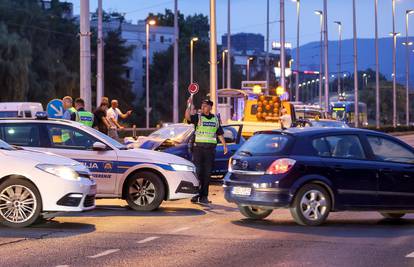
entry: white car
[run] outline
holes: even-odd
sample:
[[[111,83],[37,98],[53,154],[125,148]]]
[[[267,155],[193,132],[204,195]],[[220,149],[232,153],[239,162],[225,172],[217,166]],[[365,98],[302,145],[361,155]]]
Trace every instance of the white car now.
[[[78,212],[93,209],[95,205],[96,183],[90,179],[90,174],[89,170],[79,163],[70,159],[55,155],[17,149],[0,140],[0,222],[4,225],[11,227],[25,227],[30,225],[39,220],[48,213],[65,212]]]
[[[90,169],[93,178],[97,184],[97,198],[124,198],[132,209],[148,211],[157,209],[164,200],[173,200],[193,197],[198,192],[199,184],[195,174],[195,166],[189,161],[175,155],[142,149],[130,149],[111,138],[91,128],[72,121],[49,119],[0,119],[0,137],[10,144],[45,152],[49,152],[71,158],[82,163]]]

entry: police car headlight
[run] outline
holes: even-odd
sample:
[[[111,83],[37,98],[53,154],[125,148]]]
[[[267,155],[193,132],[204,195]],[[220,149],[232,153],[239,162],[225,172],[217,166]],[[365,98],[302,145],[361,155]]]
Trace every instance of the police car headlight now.
[[[80,178],[77,172],[73,169],[67,166],[60,165],[46,164],[40,164],[35,167],[50,174],[69,180],[80,180]]]
[[[173,170],[178,171],[195,172],[195,168],[192,166],[185,165],[179,164],[170,164],[170,166],[171,166]]]

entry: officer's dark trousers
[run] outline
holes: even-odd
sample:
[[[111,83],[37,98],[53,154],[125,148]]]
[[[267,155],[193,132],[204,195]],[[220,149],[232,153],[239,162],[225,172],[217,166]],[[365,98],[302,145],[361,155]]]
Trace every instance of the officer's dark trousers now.
[[[214,163],[215,153],[215,146],[199,146],[198,147],[196,143],[193,149],[193,163],[195,164],[198,178],[200,182],[200,191],[199,193],[200,197],[207,197],[209,189],[210,177],[212,169]]]

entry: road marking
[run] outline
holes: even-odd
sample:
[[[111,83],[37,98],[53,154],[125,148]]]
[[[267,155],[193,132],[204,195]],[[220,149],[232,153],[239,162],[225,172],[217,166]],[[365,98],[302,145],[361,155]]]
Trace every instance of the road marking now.
[[[69,265],[58,265],[55,267],[69,267]]]
[[[146,243],[157,239],[160,237],[154,236],[150,237],[149,237],[139,241],[136,242],[139,244],[141,244]]]
[[[111,250],[107,250],[103,252],[92,256],[88,256],[88,258],[92,258],[93,259],[108,255],[119,251],[121,249],[109,249]]]
[[[414,252],[411,253],[407,255],[406,254],[406,258],[414,258]]]
[[[176,233],[188,230],[189,229],[191,228],[189,227],[184,227],[176,229],[172,231],[170,232],[172,233]]]

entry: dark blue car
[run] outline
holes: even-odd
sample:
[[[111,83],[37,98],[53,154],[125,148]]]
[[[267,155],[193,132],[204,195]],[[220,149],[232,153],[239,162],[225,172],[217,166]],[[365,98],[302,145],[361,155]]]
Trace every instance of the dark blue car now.
[[[241,213],[248,218],[262,219],[270,215],[274,208],[289,208],[295,221],[302,225],[320,225],[327,219],[329,213],[334,211],[355,210],[379,211],[386,218],[396,219],[414,211],[414,149],[397,138],[378,132],[351,128],[294,128],[282,131],[259,132],[247,141],[231,159],[229,172],[224,178],[225,197],[228,201],[238,204]]]
[[[180,156],[189,160],[191,160],[191,150],[190,146],[194,132],[194,125],[182,124],[170,124],[154,132],[146,137],[139,137],[137,146],[140,148],[155,150],[173,154]],[[225,156],[223,152],[223,147],[220,143],[217,145],[215,162],[212,173],[212,176],[218,177],[222,177],[227,173],[228,167],[228,160],[240,147],[246,140],[241,135],[242,129],[242,125],[225,125],[223,127],[225,140],[228,145],[228,152]]]

